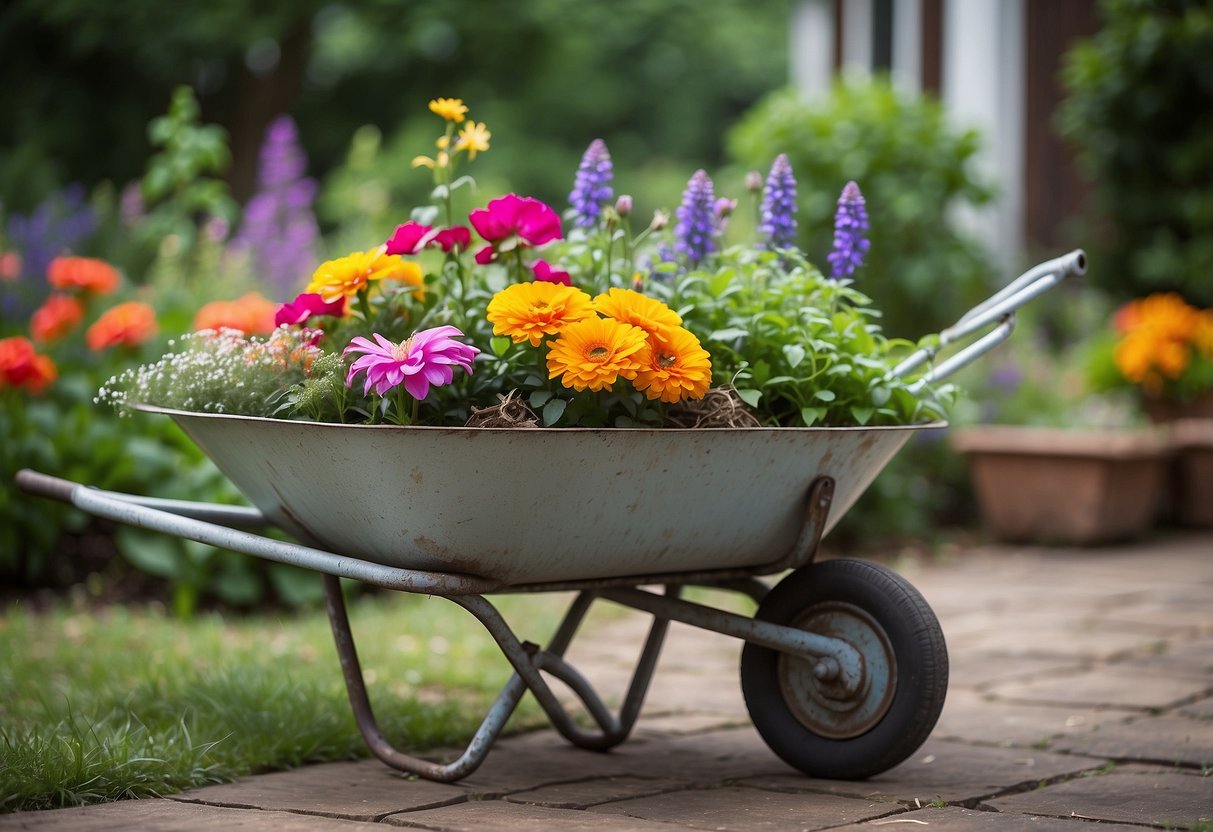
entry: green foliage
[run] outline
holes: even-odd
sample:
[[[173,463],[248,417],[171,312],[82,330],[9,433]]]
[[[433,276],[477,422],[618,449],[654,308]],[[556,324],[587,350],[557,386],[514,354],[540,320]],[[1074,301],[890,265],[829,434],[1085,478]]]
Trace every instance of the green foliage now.
[[[887,80],[838,80],[824,100],[806,100],[791,89],[772,94],[747,113],[728,136],[731,154],[740,164],[764,171],[778,152],[787,154],[797,180],[801,247],[820,263],[831,249],[833,221],[838,195],[849,179],[861,185],[871,223],[871,249],[858,280],[861,287],[883,311],[886,331],[900,337],[915,337],[950,323],[953,316],[983,297],[992,285],[992,264],[976,243],[954,229],[949,217],[955,209],[984,205],[992,196],[989,186],[976,179],[968,167],[980,144],[975,131],[958,132],[949,125],[940,103],[927,97],[912,98],[896,91]]]
[[[201,615],[188,620],[167,618],[164,613],[114,606],[97,615],[65,608],[37,614],[16,605],[0,612],[0,701],[5,709],[0,732],[0,812],[54,808],[126,798],[156,796],[251,774],[316,762],[360,758],[368,753],[352,718],[325,615],[319,611],[273,620]],[[466,742],[512,670],[482,626],[455,605],[425,597],[394,595],[390,598],[363,599],[349,607],[355,634],[394,634],[389,638],[362,639],[359,652],[368,677],[383,732],[400,748],[414,751]],[[501,610],[528,637],[542,642],[556,627],[560,598],[530,596],[494,600]],[[537,725],[542,718],[538,706],[527,696],[508,730]]]
[[[1061,133],[1080,149],[1080,160],[1093,181],[1099,211],[1109,230],[1092,259],[1091,279],[1120,298],[1174,289],[1199,306],[1213,306],[1213,237],[1208,232],[1213,225],[1213,65],[1213,5],[1191,0],[1102,0],[1103,26],[1095,36],[1077,45],[1067,54],[1062,77],[1068,94],[1057,119]]]

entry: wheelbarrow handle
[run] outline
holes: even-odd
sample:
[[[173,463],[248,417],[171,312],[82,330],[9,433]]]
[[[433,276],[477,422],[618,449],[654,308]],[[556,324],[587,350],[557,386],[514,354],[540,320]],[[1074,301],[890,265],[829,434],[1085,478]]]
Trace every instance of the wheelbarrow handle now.
[[[72,496],[76,489],[84,487],[77,483],[29,469],[22,469],[17,472],[14,478],[14,482],[19,489],[25,492],[67,503],[72,503]]]
[[[1067,254],[1041,263],[1025,272],[993,295],[964,314],[955,324],[939,333],[937,343],[916,350],[891,371],[894,376],[902,378],[933,358],[943,349],[993,325],[992,329],[928,371],[910,385],[911,391],[916,392],[926,385],[943,379],[970,363],[1009,337],[1014,327],[1016,310],[1071,276],[1082,275],[1086,270],[1086,256],[1083,250],[1077,249]]]

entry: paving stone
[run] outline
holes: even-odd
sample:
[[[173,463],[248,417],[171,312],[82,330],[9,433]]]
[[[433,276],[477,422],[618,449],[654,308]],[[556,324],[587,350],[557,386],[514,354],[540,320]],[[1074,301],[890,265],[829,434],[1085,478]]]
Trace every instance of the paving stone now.
[[[1024,679],[1059,672],[1072,672],[1083,669],[1083,665],[1069,659],[1031,656],[1010,656],[990,654],[976,650],[957,648],[949,645],[950,660],[949,681],[949,696],[959,688],[981,689],[993,683]]]
[[[752,724],[747,714],[725,713],[690,713],[677,712],[657,715],[643,714],[634,730],[634,738],[653,738],[694,734],[712,730],[739,728]]]
[[[1065,659],[1108,659],[1164,644],[1167,634],[1180,632],[1179,628],[1134,626],[1102,627],[1077,621],[1061,612],[1051,615],[1032,617],[1011,614],[995,617],[1000,620],[986,621],[982,616],[969,616],[964,621],[946,623],[944,630],[950,647],[962,653],[979,652],[997,655]]]
[[[1195,718],[1182,715],[1164,715],[1137,718],[1121,725],[1058,740],[1054,748],[1120,760],[1133,760],[1167,764],[1184,764],[1213,767],[1213,720]],[[1209,782],[1210,805],[1213,805],[1213,781]]]
[[[242,779],[232,783],[195,789],[173,796],[177,800],[238,808],[285,809],[355,820],[373,820],[390,813],[411,809],[444,805],[465,800],[468,794],[468,788],[417,779],[409,779],[376,759],[356,762],[326,764]]]
[[[500,741],[489,754],[482,766],[457,785],[479,795],[496,795],[589,778],[607,778],[631,773],[629,758],[617,749],[607,753],[584,750],[573,746],[553,731],[542,731]],[[621,748],[630,749],[645,745],[628,741]]]
[[[999,811],[1144,824],[1185,828],[1201,820],[1213,820],[1213,784],[1208,777],[1166,769],[1124,766],[1100,776],[1084,777],[989,801],[989,805]]]
[[[1066,706],[1019,704],[993,700],[983,694],[967,690],[950,690],[942,713],[932,737],[1008,746],[1055,748],[1054,740],[1059,737],[1084,734],[1103,727],[1110,727],[1132,718],[1132,714],[1121,710]]]
[[[988,692],[997,699],[1007,701],[1145,709],[1149,708],[1164,709],[1180,705],[1187,700],[1205,695],[1211,688],[1208,679],[1188,676],[1170,676],[1157,673],[1145,674],[1133,669],[1114,666],[1102,666],[1084,673],[992,685]]]
[[[720,832],[764,830],[816,830],[876,818],[901,809],[898,805],[869,800],[846,798],[820,794],[778,792],[738,787],[727,787],[704,790],[690,790],[593,807],[588,812],[625,816],[630,819],[640,819]]]
[[[1207,720],[1213,720],[1213,696],[1185,706],[1177,711],[1182,715],[1198,719]]]
[[[583,808],[604,803],[659,794],[686,788],[688,782],[669,779],[652,779],[629,776],[619,776],[578,781],[511,793],[506,799],[514,802],[560,808]]]
[[[875,832],[879,829],[902,830],[911,830],[921,826],[929,827],[929,832],[982,832],[987,829],[996,832],[1089,832],[1090,827],[1081,820],[1019,815],[950,806],[942,808],[925,807],[893,816],[882,821],[838,827],[830,832]],[[1098,827],[1098,832],[1142,832],[1141,826],[1110,823],[1101,823]]]
[[[706,786],[755,776],[794,773],[795,769],[780,760],[766,745],[750,724],[742,728],[719,730],[697,734],[625,743],[610,754],[626,766],[625,773],[652,778],[672,778]]]
[[[498,800],[468,802],[457,806],[390,815],[383,822],[392,826],[420,828],[442,832],[536,832],[540,830],[557,830],[567,832],[671,832],[670,825],[577,810],[530,806]]]
[[[930,738],[916,754],[891,770],[863,781],[837,781],[785,775],[748,778],[741,783],[762,788],[812,792],[887,802],[900,801],[911,804],[918,800],[923,806],[940,799],[952,803],[973,802],[1014,787],[1095,769],[1103,764],[1102,760],[1033,750],[980,747]]]
[[[1116,666],[1132,668],[1137,672],[1146,673],[1163,673],[1176,676],[1213,678],[1213,637],[1203,637],[1192,640],[1171,640],[1160,650],[1149,651],[1129,656],[1116,662]]]
[[[122,800],[97,806],[0,815],[0,831],[29,830],[33,832],[60,832],[65,829],[74,832],[112,832],[116,830],[138,830],[142,832],[191,832],[217,829],[256,832],[367,832],[366,824],[353,821],[310,815],[285,812],[222,808],[162,799]]]

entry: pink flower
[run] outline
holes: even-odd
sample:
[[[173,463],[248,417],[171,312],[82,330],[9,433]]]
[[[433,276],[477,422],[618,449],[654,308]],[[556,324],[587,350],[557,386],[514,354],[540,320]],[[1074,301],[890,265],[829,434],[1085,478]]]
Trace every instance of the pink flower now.
[[[486,208],[472,211],[469,220],[481,237],[492,244],[504,242],[514,237],[519,238],[514,247],[538,246],[562,237],[560,218],[553,209],[536,199],[508,194],[489,202]],[[476,254],[477,263],[483,263],[493,259],[490,253],[485,260],[484,249]],[[493,246],[491,250],[495,252],[501,246]]]
[[[373,387],[380,397],[401,383],[410,396],[419,401],[427,396],[431,385],[444,385],[452,382],[455,366],[461,367],[471,374],[473,361],[479,349],[454,340],[453,336],[463,337],[461,331],[452,326],[442,326],[417,332],[402,343],[395,344],[377,333],[372,334],[377,344],[361,336],[353,339],[342,354],[362,353],[363,357],[354,361],[347,374],[346,387],[351,386],[358,373],[366,371],[364,395]]]
[[[274,320],[275,326],[301,324],[314,316],[321,315],[340,317],[345,314],[345,300],[344,296],[330,303],[326,303],[318,293],[301,293],[293,301],[285,303],[277,310]]]
[[[569,273],[566,271],[554,269],[545,260],[539,259],[531,267],[537,281],[561,284],[566,285],[571,285],[571,279]]]
[[[445,253],[458,246],[465,249],[470,246],[471,239],[470,230],[462,225],[443,229],[435,229],[431,226],[409,221],[399,226],[386,243],[386,253],[390,255],[411,255],[430,245],[439,245]]]

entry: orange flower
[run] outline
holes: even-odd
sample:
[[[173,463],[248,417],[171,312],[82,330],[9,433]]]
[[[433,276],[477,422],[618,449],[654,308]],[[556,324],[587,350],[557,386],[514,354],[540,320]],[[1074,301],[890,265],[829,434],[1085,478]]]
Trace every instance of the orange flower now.
[[[1159,394],[1165,382],[1180,379],[1198,354],[1206,356],[1213,355],[1213,310],[1199,310],[1189,305],[1177,293],[1157,293],[1124,305],[1114,316],[1114,325],[1122,334],[1113,354],[1115,364],[1123,376],[1153,394]]]
[[[20,255],[14,251],[8,251],[6,252],[0,252],[0,281],[14,281],[20,278],[22,270],[22,260]]]
[[[82,320],[84,313],[83,305],[74,297],[61,294],[52,294],[39,309],[34,312],[30,321],[30,329],[34,339],[43,342],[55,341],[70,332]]]
[[[206,304],[198,310],[193,322],[194,330],[229,328],[240,331],[246,335],[271,333],[275,327],[275,316],[279,306],[255,292],[251,292],[234,301],[216,301]]]
[[[34,392],[40,392],[51,382],[57,378],[57,371],[53,362],[48,356],[37,354],[32,342],[21,336],[0,339],[0,389],[10,386],[15,387],[27,387]]]
[[[539,346],[544,336],[559,334],[567,325],[593,317],[592,302],[588,294],[577,288],[553,283],[535,281],[514,284],[496,293],[487,306],[487,320],[493,324],[494,335],[508,335],[516,344],[528,340],[532,346]]]
[[[423,272],[417,263],[403,260],[399,255],[386,255],[384,245],[364,252],[355,252],[345,257],[324,262],[316,270],[304,292],[319,294],[326,303],[331,303],[342,297],[350,297],[367,288],[371,282],[386,279],[394,279],[417,287],[414,293],[419,297],[424,297]]]
[[[641,366],[635,377],[634,386],[645,394],[649,400],[660,398],[663,402],[674,403],[686,398],[701,399],[709,389],[712,378],[710,355],[691,332],[681,327],[666,330],[666,336],[663,342],[651,337],[646,347],[637,357]]]
[[[659,300],[629,289],[611,288],[607,293],[601,294],[594,298],[594,307],[597,312],[615,319],[644,329],[648,335],[662,341],[666,339],[665,333],[671,328],[678,327],[682,324],[680,316]]]
[[[90,349],[97,351],[116,345],[137,346],[155,334],[157,330],[154,308],[144,303],[132,301],[119,304],[106,311],[86,332],[86,342]]]
[[[643,329],[614,320],[594,317],[579,321],[564,327],[558,339],[547,343],[550,349],[547,364],[550,378],[560,378],[563,386],[580,391],[587,389],[598,391],[611,388],[620,376],[629,379],[634,378],[640,367],[636,356],[645,346],[647,337]]]
[[[98,294],[107,294],[117,289],[120,281],[119,274],[115,268],[102,260],[80,257],[57,257],[49,264],[47,272],[48,281],[54,288],[62,290],[77,290]]]

